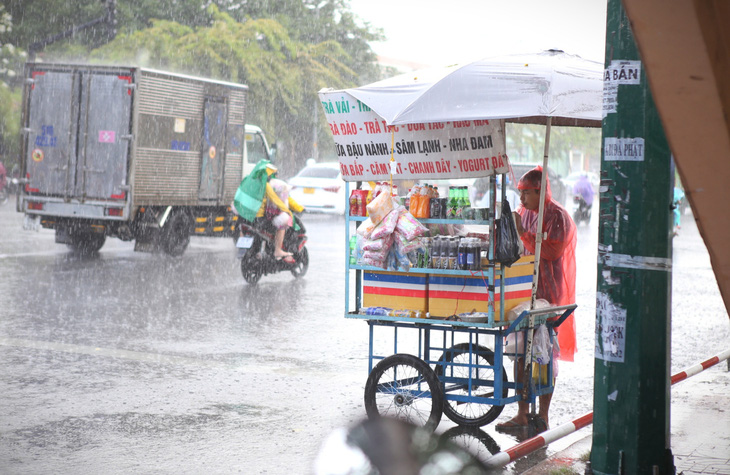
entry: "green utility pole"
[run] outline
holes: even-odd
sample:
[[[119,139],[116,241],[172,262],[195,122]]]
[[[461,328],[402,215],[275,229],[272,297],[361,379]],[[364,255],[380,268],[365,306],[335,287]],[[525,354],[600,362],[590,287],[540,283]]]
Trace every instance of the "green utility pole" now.
[[[604,110],[599,229],[595,356],[594,413],[591,468],[595,474],[671,474],[675,471],[670,446],[670,326],[671,304],[671,153],[655,106],[627,17],[619,0],[608,0],[604,89]]]

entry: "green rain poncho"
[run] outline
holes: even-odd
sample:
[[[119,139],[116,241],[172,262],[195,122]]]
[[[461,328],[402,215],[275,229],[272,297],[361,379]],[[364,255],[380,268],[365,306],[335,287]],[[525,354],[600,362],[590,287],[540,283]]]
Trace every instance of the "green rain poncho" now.
[[[248,221],[253,221],[261,206],[265,193],[266,186],[268,178],[267,167],[271,162],[267,160],[261,160],[256,165],[249,175],[244,178],[239,186],[234,198],[234,205],[237,211],[242,218]]]

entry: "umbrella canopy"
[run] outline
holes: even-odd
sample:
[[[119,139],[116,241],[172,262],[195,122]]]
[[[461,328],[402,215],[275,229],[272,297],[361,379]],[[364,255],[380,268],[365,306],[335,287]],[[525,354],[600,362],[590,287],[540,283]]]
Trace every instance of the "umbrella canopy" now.
[[[600,127],[602,119],[604,65],[556,50],[549,50],[541,53],[492,57],[466,64],[440,68],[430,68],[406,74],[345,91],[368,106],[391,125],[414,123],[493,119],[507,119],[512,122],[545,123],[547,117],[552,117],[552,125]]]

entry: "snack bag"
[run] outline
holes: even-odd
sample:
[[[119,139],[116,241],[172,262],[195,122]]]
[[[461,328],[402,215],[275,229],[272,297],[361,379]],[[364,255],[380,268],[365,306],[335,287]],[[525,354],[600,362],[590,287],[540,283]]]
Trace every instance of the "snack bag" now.
[[[407,240],[412,240],[427,233],[428,229],[422,224],[409,212],[405,212],[401,214],[396,226],[396,231],[405,236]]]
[[[370,217],[361,223],[361,225],[357,229],[357,234],[362,237],[367,239],[371,238],[372,233],[376,226],[371,220]]]
[[[373,239],[379,239],[385,236],[392,234],[394,231],[400,216],[400,211],[404,208],[399,206],[391,211],[385,217],[373,230],[371,237]]]
[[[382,192],[369,203],[366,208],[371,221],[376,224],[379,224],[393,209],[394,205],[392,197],[390,192],[390,188],[388,186],[387,192]]]

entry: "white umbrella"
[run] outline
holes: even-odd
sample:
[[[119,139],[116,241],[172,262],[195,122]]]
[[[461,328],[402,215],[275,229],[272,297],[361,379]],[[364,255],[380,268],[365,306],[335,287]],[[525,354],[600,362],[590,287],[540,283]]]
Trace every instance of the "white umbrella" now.
[[[346,91],[379,114],[391,125],[414,123],[488,119],[506,119],[513,122],[546,123],[546,118],[551,116],[553,125],[562,125],[600,127],[602,118],[603,68],[602,64],[559,51],[550,50],[541,53],[513,55],[487,58],[463,65],[426,69],[405,74]]]

